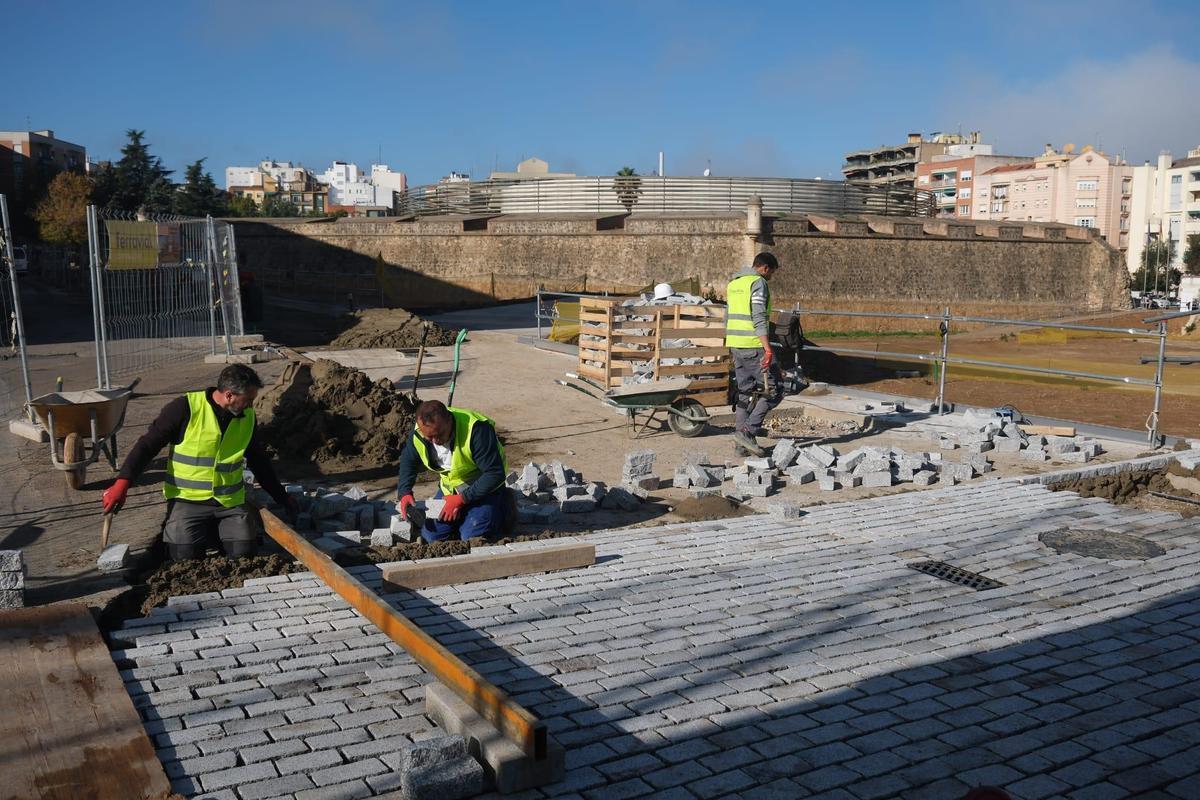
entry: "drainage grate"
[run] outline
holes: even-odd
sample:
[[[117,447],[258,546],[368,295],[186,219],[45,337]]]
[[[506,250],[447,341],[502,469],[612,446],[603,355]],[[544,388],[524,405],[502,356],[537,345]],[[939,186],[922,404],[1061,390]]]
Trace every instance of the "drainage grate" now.
[[[980,591],[1004,587],[1003,583],[979,574],[939,561],[930,560],[908,563],[908,567],[940,579]]]

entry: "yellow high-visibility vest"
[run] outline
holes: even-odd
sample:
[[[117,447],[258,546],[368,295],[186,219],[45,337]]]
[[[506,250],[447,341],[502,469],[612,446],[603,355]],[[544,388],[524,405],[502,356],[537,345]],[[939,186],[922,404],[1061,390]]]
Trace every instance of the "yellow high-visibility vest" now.
[[[443,495],[447,496],[452,493],[461,485],[475,480],[481,473],[473,458],[471,450],[471,434],[475,425],[480,422],[494,425],[493,420],[477,412],[465,409],[448,408],[454,419],[455,431],[450,464],[442,464],[436,470],[431,464],[427,444],[415,431],[412,435],[414,448],[425,467],[439,474],[439,482]],[[507,467],[502,444],[497,441],[503,469],[507,473]]]
[[[739,276],[730,281],[727,287],[727,317],[725,345],[730,348],[759,349],[763,346],[760,337],[755,334],[752,314],[751,297],[753,284],[760,279],[766,281],[761,276],[755,274]],[[769,319],[772,312],[769,285],[766,289],[766,312]]]
[[[203,501],[214,498],[227,509],[245,503],[245,489],[243,477],[244,456],[255,427],[255,414],[253,408],[247,408],[241,417],[233,417],[223,435],[217,417],[207,398],[206,391],[187,392],[190,416],[183,440],[178,444],[172,445],[167,462],[167,474],[163,487],[164,496],[169,499],[176,498],[192,501]]]

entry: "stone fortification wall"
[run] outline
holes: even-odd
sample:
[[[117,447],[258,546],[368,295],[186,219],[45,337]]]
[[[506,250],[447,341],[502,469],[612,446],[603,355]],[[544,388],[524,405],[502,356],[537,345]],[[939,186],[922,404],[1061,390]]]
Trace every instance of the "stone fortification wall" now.
[[[722,295],[727,278],[761,248],[775,252],[782,266],[772,285],[777,307],[799,302],[808,307],[848,310],[935,311],[949,304],[956,313],[1027,318],[1059,317],[1074,311],[1127,308],[1126,272],[1117,251],[1085,229],[1041,223],[964,223],[902,218],[790,216],[764,219],[762,233],[753,239],[746,234],[746,215],[730,213],[692,216],[628,215],[507,216],[410,220],[235,220],[239,259],[268,293],[340,303],[352,292],[358,305],[399,305],[410,308],[480,304],[531,296],[539,285],[551,290],[625,292],[660,281],[693,277]]]

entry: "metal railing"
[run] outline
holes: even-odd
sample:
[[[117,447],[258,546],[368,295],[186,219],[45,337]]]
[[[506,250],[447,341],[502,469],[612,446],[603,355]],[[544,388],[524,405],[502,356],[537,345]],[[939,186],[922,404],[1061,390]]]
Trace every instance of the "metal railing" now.
[[[939,314],[884,312],[864,312],[806,309],[797,304],[790,310],[793,314],[816,317],[846,317],[919,320],[935,323],[940,342],[938,353],[924,353],[862,349],[821,344],[814,349],[835,354],[903,361],[914,361],[933,364],[938,376],[938,390],[934,400],[939,415],[946,414],[946,374],[950,365],[985,368],[1032,374],[1092,380],[1154,388],[1153,406],[1146,420],[1147,439],[1153,447],[1161,446],[1165,439],[1160,432],[1160,417],[1165,365],[1169,363],[1200,363],[1200,355],[1193,359],[1167,356],[1167,320],[1191,316],[1193,312],[1176,312],[1147,318],[1143,322],[1156,324],[1155,328],[1111,327],[1066,323],[954,315],[948,306]],[[1045,328],[1150,337],[1157,340],[1157,356],[1142,358],[1142,364],[1155,363],[1154,378],[1041,367],[987,360],[952,356],[950,352],[951,332],[953,323],[999,325],[1032,328]],[[566,321],[556,307],[558,299],[599,296],[591,294],[538,292],[535,314],[539,340],[543,339],[543,322]]]
[[[218,338],[222,338],[221,352],[232,354],[232,337],[243,334],[234,235],[231,224],[206,219],[146,215],[88,207],[88,224],[90,267],[98,387],[110,388],[112,379],[127,379],[162,366],[218,352]]]
[[[878,187],[846,182],[775,178],[739,178],[631,176],[602,176],[598,177],[553,178],[446,183],[413,187],[396,194],[396,214],[417,216],[540,213],[712,212],[733,211],[744,212],[750,197],[759,197],[766,213],[866,214],[924,217],[933,217],[935,206],[930,192],[900,188]]]

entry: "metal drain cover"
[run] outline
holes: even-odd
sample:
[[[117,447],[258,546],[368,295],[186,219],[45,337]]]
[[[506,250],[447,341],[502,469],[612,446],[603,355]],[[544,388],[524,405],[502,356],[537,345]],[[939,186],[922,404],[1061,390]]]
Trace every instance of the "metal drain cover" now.
[[[1039,536],[1040,541],[1060,554],[1069,553],[1106,560],[1144,560],[1165,554],[1165,550],[1153,541],[1123,533],[1095,530],[1062,529],[1044,533]]]
[[[934,577],[980,591],[1003,587],[1003,583],[979,574],[939,561],[928,560],[907,564],[909,568],[928,574]]]

